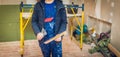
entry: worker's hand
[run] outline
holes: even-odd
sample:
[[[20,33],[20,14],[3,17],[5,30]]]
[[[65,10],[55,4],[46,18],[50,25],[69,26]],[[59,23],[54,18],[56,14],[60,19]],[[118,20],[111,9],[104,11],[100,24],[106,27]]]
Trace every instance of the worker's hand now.
[[[38,33],[37,35],[37,39],[40,40],[44,37],[43,33]]]
[[[59,38],[55,39],[56,42],[60,42],[62,40],[60,36]]]

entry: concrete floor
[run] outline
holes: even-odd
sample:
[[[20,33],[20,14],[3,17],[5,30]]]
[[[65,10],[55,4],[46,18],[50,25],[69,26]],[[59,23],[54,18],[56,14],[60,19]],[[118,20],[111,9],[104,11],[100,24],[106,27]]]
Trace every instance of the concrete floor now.
[[[88,53],[88,49],[91,47],[89,45],[85,45],[85,43],[82,52],[77,45],[73,42],[70,40],[68,36],[65,36],[63,40],[63,57],[103,57],[100,53],[90,54]],[[19,41],[14,41],[16,42],[0,42],[0,57],[20,57],[19,50]],[[39,47],[38,44],[37,40],[26,40],[25,43],[25,48],[24,57],[43,57]]]

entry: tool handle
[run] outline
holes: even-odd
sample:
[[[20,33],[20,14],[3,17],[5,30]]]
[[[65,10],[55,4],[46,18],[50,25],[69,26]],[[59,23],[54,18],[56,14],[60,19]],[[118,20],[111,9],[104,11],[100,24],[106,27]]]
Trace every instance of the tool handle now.
[[[64,32],[61,33],[50,39],[44,42],[44,44],[47,44],[56,39],[60,37],[66,33]]]

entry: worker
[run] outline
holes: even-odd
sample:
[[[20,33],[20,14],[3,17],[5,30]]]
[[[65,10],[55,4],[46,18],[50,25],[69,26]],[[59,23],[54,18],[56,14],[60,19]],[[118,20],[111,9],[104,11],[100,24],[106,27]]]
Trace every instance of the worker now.
[[[50,57],[52,54],[52,57],[62,57],[62,40],[61,36],[53,41],[47,44],[44,44],[45,41],[52,38],[57,35],[65,31],[66,30],[67,22],[66,11],[64,6],[61,0],[39,0],[41,1],[37,2],[34,8],[34,11],[32,17],[32,27],[35,34],[38,40],[39,44],[39,45],[41,48],[42,53],[44,57]]]

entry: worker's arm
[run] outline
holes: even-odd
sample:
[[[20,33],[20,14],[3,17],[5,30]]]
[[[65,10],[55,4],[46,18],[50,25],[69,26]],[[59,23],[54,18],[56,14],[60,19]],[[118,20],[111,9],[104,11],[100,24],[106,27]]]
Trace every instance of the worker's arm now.
[[[61,13],[61,22],[60,27],[58,33],[59,34],[65,31],[67,26],[67,19],[66,12],[65,8],[62,8],[61,11],[60,15]]]
[[[67,19],[66,12],[65,8],[62,8],[60,13],[61,17],[61,22],[60,27],[58,33],[59,34],[65,31],[66,29],[67,23]],[[55,39],[56,42],[60,42],[62,39],[61,40],[62,36],[61,38],[62,35]]]
[[[38,7],[39,7],[38,3],[37,3],[34,8],[34,11],[32,17],[32,27],[35,34],[38,40],[41,40],[44,36],[45,35],[47,34],[45,32],[44,34],[44,30],[41,25],[41,28],[40,26],[41,24],[37,22],[39,22],[38,13],[39,15],[38,11]]]
[[[34,8],[34,9],[32,17],[32,21],[31,24],[32,22],[32,27],[35,34],[36,35],[40,32],[40,28],[38,26],[38,19],[37,6],[39,5],[36,4]]]

